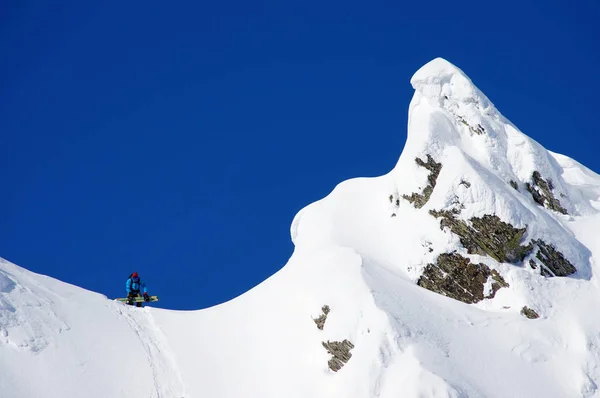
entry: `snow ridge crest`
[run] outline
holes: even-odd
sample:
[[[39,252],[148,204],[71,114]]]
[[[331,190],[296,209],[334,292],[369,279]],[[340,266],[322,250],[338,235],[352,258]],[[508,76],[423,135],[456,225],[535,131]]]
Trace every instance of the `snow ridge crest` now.
[[[428,99],[431,105],[435,105],[443,107],[445,101],[450,100],[465,103],[478,103],[485,108],[491,106],[490,102],[484,94],[478,89],[464,72],[453,64],[442,58],[436,58],[423,66],[415,73],[411,79],[411,83],[414,89]]]

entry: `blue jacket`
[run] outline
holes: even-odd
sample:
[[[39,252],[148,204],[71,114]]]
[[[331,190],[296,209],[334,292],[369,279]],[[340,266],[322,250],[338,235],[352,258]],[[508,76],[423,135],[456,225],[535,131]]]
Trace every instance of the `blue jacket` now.
[[[145,283],[138,278],[138,281],[136,282],[133,281],[132,278],[128,278],[126,282],[126,291],[128,295],[131,291],[136,292],[142,293],[142,289],[143,289],[143,293],[147,293],[147,289]]]

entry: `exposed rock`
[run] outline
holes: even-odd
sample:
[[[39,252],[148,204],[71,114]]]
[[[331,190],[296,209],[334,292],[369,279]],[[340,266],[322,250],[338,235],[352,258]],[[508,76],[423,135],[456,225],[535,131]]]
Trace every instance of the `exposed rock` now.
[[[547,269],[546,266],[542,265],[540,268],[540,274],[545,277],[552,277],[555,275]],[[530,265],[534,270],[538,268],[538,264],[533,260],[529,260],[529,263]]]
[[[431,155],[427,154],[427,163],[423,162],[420,158],[415,158],[415,162],[420,166],[425,168],[430,171],[428,178],[429,185],[435,187],[437,179],[442,168],[442,164],[434,161]]]
[[[456,195],[454,195],[450,203],[453,207],[454,212],[458,214],[461,210],[465,208],[465,206],[460,202],[460,198]]]
[[[341,342],[336,341],[332,341],[322,342],[322,344],[327,351],[332,357],[328,362],[329,367],[332,371],[336,372],[342,368],[349,360],[353,356],[349,351],[355,347],[350,341],[345,339]]]
[[[535,246],[539,246],[535,257],[541,262],[540,274],[546,277],[571,275],[578,270],[552,245],[546,243],[540,239],[531,241],[528,245],[521,245],[520,242],[526,231],[526,228],[515,228],[511,224],[503,222],[496,215],[485,215],[481,217],[472,217],[468,223],[456,217],[460,210],[454,209],[452,210],[430,210],[430,214],[437,218],[441,218],[440,226],[443,230],[446,226],[454,233],[460,237],[460,242],[467,250],[469,254],[487,255],[499,262],[520,263],[531,253]],[[538,266],[537,262],[530,260],[529,264],[535,270]]]
[[[324,305],[322,308],[322,314],[317,318],[312,320],[316,323],[318,330],[323,330],[325,322],[327,318],[327,316],[330,311],[330,309],[328,305]]]
[[[512,180],[510,180],[509,184],[516,190],[518,191],[518,185],[516,181]]]
[[[425,168],[430,171],[428,178],[428,185],[423,189],[421,193],[412,193],[410,196],[406,195],[402,195],[402,197],[410,202],[416,208],[422,208],[428,201],[431,195],[436,184],[436,182],[442,167],[442,164],[434,161],[431,155],[427,154],[427,162],[425,162],[419,158],[415,158],[415,162],[420,166]]]
[[[443,253],[438,258],[436,264],[428,264],[425,268],[424,272],[417,282],[418,285],[427,289],[451,298],[470,304],[478,302],[486,298],[493,298],[500,288],[509,286],[499,273],[491,269],[483,263],[475,264],[468,259],[456,253]],[[490,277],[492,281],[491,286],[491,292],[485,294],[484,288]]]
[[[458,121],[460,122],[464,125],[468,127],[471,132],[472,133],[476,134],[481,135],[485,133],[484,127],[480,125],[482,124],[477,124],[477,127],[474,127],[469,124],[463,117],[459,115],[455,115]]]
[[[578,270],[552,245],[547,243],[540,239],[533,242],[537,245],[539,249],[535,257],[552,273],[547,272],[544,275],[544,267],[542,267],[542,275],[547,276],[568,276],[576,272]]]
[[[459,115],[456,115],[457,120],[459,120],[459,122],[460,122],[464,125],[468,127],[470,127],[469,125],[463,117]]]
[[[539,314],[537,312],[530,308],[526,306],[525,306],[522,308],[520,313],[530,319],[535,319],[539,318]]]
[[[392,211],[391,217],[396,217],[396,210],[399,208],[400,204],[400,198],[398,197],[398,193],[389,195],[389,199],[390,203],[392,203],[394,207],[394,211]]]
[[[472,184],[467,181],[463,179],[462,178],[459,184],[459,185],[463,185],[467,188],[470,188],[471,185]]]
[[[421,245],[426,248],[427,248],[430,253],[434,251],[434,249],[430,246],[432,246],[432,242],[428,241],[426,241]]]
[[[550,179],[546,180],[543,179],[538,171],[534,171],[532,175],[532,183],[526,183],[526,188],[531,194],[535,202],[544,207],[563,214],[568,214],[566,209],[562,207],[559,200],[555,198],[552,192],[554,188],[552,181]]]
[[[525,246],[519,244],[527,228],[514,228],[511,224],[503,222],[500,218],[494,215],[484,215],[482,218],[474,217],[470,219],[471,226],[466,222],[456,218],[457,210],[452,211],[444,210],[430,210],[430,214],[437,218],[441,218],[440,225],[441,228],[448,227],[451,231],[459,236],[462,244],[467,250],[469,254],[476,254],[489,256],[500,262],[516,263],[521,261],[530,253],[533,248],[532,244]]]

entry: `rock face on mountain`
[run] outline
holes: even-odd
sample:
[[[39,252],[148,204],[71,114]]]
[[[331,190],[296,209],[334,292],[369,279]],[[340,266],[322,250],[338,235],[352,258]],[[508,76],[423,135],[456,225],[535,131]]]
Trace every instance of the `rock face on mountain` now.
[[[576,268],[558,251],[557,251],[553,245],[548,244],[540,239],[535,242],[539,249],[536,255],[536,257],[543,265],[546,271],[552,272],[549,276],[568,276],[576,272]]]
[[[437,179],[441,170],[442,164],[435,162],[431,156],[427,154],[427,163],[417,157],[415,160],[416,164],[428,170],[429,174],[427,178],[427,184],[421,193],[413,193],[409,196],[410,195],[403,195],[403,198],[407,200],[414,205],[417,209],[421,208],[426,204],[430,197],[432,192],[435,187]]]
[[[323,330],[327,317],[328,313],[329,315],[330,310],[329,306],[325,305],[322,308],[322,314],[315,318],[313,320],[317,326],[318,330]]]
[[[525,246],[520,245],[522,238],[526,231],[526,228],[515,228],[511,225],[502,221],[498,216],[486,214],[482,217],[473,217],[467,222],[456,218],[455,212],[446,210],[439,211],[431,210],[430,214],[437,218],[441,218],[440,225],[442,229],[447,227],[454,233],[460,237],[460,241],[469,254],[476,254],[488,256],[499,262],[517,263],[522,261],[531,251],[533,247],[531,244]]]
[[[420,286],[443,295],[463,302],[469,304],[476,303],[484,299],[492,299],[501,287],[509,287],[505,280],[500,276],[496,270],[492,270],[483,263],[474,264],[467,258],[455,253],[449,254],[442,254],[438,256],[436,264],[428,264],[417,283]],[[490,284],[486,291],[488,283]]]
[[[562,207],[559,200],[555,198],[553,192],[554,187],[551,180],[549,178],[547,181],[543,179],[538,171],[534,171],[532,175],[532,179],[531,183],[527,182],[526,185],[527,189],[531,194],[535,202],[551,210],[564,214],[568,214],[566,209]]]
[[[20,398],[80,396],[84,385],[86,398],[115,397],[331,398],[462,397],[592,397],[600,394],[600,317],[591,316],[600,306],[600,239],[600,176],[571,159],[548,151],[509,122],[459,68],[440,58],[421,67],[410,80],[415,92],[409,107],[407,141],[395,167],[383,177],[353,179],[338,184],[328,196],[303,208],[295,216],[290,230],[295,249],[287,264],[269,279],[230,302],[194,312],[133,308],[0,260],[0,397]]]
[[[336,341],[332,341],[322,342],[323,346],[332,357],[328,362],[328,365],[331,370],[335,372],[339,371],[350,359],[353,355],[349,352],[355,347],[349,340],[344,340],[340,342]]]

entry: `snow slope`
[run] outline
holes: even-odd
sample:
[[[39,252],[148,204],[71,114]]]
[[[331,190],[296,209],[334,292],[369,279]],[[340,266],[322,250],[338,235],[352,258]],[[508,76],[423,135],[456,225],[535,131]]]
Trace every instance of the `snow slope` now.
[[[409,109],[408,140],[395,168],[384,177],[351,179],[338,185],[327,197],[306,207],[296,215],[290,231],[296,248],[285,268],[244,295],[222,305],[198,311],[175,311],[131,308],[94,293],[31,272],[4,261],[0,262],[0,397],[8,397],[214,397],[348,397],[600,397],[600,317],[595,316],[600,304],[599,269],[600,241],[595,234],[600,227],[600,176],[569,158],[548,151],[509,122],[457,67],[440,58],[420,68],[410,81],[416,90]],[[451,209],[461,205],[460,220],[492,213],[516,227],[528,227],[524,240],[541,239],[555,246],[578,270],[570,276],[547,278],[525,264],[500,263],[487,256],[469,255],[457,236],[441,226],[428,210]],[[421,288],[416,283],[428,263],[434,263],[440,254],[455,251],[500,273],[511,287],[499,289],[495,297],[469,305]],[[567,215],[539,206],[525,188],[535,170],[551,182]],[[415,163],[415,157],[425,160],[428,155],[443,165],[428,203],[418,210],[401,196],[424,190],[429,172]],[[353,343],[352,357],[339,372],[330,371],[323,341],[345,341]],[[325,304],[331,308],[322,331],[313,322]],[[518,313],[525,304],[541,315],[533,321]]]

